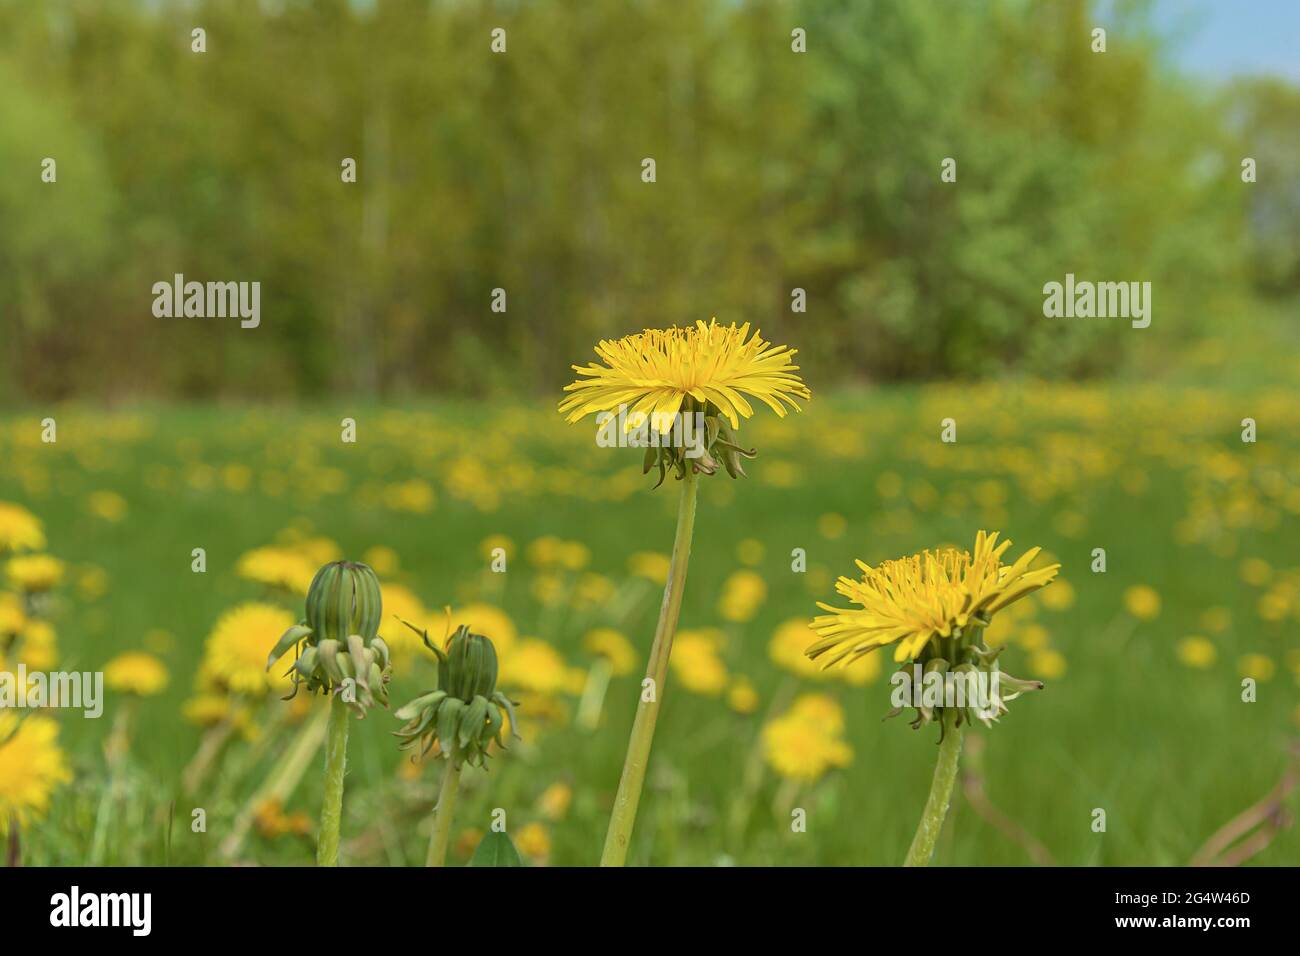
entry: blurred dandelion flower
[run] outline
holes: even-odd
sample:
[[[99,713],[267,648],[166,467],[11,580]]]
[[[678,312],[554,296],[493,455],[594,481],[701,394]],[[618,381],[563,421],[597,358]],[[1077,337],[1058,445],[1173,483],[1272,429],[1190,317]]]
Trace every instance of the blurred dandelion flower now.
[[[236,693],[262,695],[272,690],[289,688],[288,678],[280,671],[268,670],[266,662],[267,651],[295,621],[290,612],[278,606],[264,603],[249,602],[237,606],[226,612],[219,618],[205,644],[204,669],[222,687]]]
[[[247,580],[296,595],[305,595],[318,566],[302,553],[284,547],[261,547],[245,553],[237,561],[235,570],[237,575]]]
[[[11,557],[5,567],[7,579],[19,590],[29,594],[38,594],[46,592],[61,583],[65,572],[65,564],[53,556],[45,554],[30,554]]]
[[[1215,663],[1217,656],[1217,652],[1214,644],[1206,638],[1201,636],[1190,636],[1182,639],[1177,646],[1177,658],[1186,666],[1198,669],[1207,669]]]
[[[110,522],[119,522],[126,517],[128,509],[127,501],[119,494],[113,491],[102,490],[91,493],[86,501],[90,511],[94,516]]]
[[[764,759],[783,778],[814,783],[832,769],[849,766],[853,757],[853,750],[842,738],[844,723],[843,709],[832,698],[821,694],[805,694],[798,698],[787,712],[764,725],[761,734]]]
[[[751,620],[767,597],[767,586],[765,580],[758,573],[748,569],[741,569],[730,575],[724,583],[717,610],[724,620],[741,623]]]
[[[628,639],[619,631],[613,628],[603,627],[591,630],[585,637],[583,643],[584,647],[589,653],[608,660],[613,676],[621,676],[631,672],[635,668],[638,658],[637,652]]]
[[[152,696],[162,692],[168,684],[169,676],[166,666],[156,657],[144,652],[131,651],[119,655],[106,664],[103,669],[105,683],[110,689],[139,696]]]
[[[1160,595],[1152,587],[1145,585],[1134,585],[1125,590],[1123,597],[1123,603],[1129,614],[1141,621],[1151,621],[1159,616],[1161,609],[1161,602]]]
[[[729,707],[738,714],[746,715],[754,713],[758,708],[760,700],[757,690],[748,678],[740,676],[733,680],[727,692],[727,702]]]
[[[41,521],[27,509],[15,503],[0,501],[0,554],[10,551],[31,550],[41,550],[47,545]]]
[[[35,820],[43,819],[49,807],[53,790],[73,779],[62,750],[57,743],[58,723],[44,716],[32,716],[22,719],[11,713],[0,712],[0,837],[8,837],[11,822],[15,822],[20,830]]]

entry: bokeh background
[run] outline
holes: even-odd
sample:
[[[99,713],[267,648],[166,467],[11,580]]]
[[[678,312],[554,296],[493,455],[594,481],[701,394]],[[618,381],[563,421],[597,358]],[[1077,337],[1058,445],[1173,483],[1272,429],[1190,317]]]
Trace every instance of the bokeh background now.
[[[311,706],[287,705],[212,648],[229,644],[254,663],[273,609],[297,617],[304,568],[339,555],[376,562],[392,608],[440,633],[444,604],[495,627],[526,740],[465,784],[460,859],[500,805],[529,861],[579,865],[597,859],[653,624],[676,496],[641,477],[638,453],[596,448],[591,428],[558,421],[559,390],[599,338],[717,315],[794,346],[815,398],[800,416],[756,418],[741,434],[761,450],[747,481],[706,480],[679,642],[631,860],[642,863],[883,864],[901,861],[928,786],[935,741],[884,715],[888,664],[827,681],[799,665],[800,626],[857,558],[875,561],[996,529],[1063,562],[1063,579],[1005,622],[1007,669],[1049,682],[979,740],[939,861],[957,863],[1179,864],[1283,778],[1299,715],[1300,560],[1294,550],[1300,516],[1300,90],[1297,11],[1285,2],[517,2],[0,2],[0,499],[35,516],[62,571],[53,591],[33,604],[9,576],[7,658],[37,667],[98,668],[138,650],[166,669],[166,685],[113,692],[103,720],[54,712],[67,772],[43,821],[24,829],[23,858],[36,863],[309,863],[319,790]],[[380,711],[355,736],[344,853],[354,862],[419,863],[438,769],[398,754]],[[1153,324],[1042,317],[1042,286],[1073,271],[1080,279],[1151,281]],[[262,282],[261,325],[152,316],[152,284],[186,278]],[[432,680],[414,647],[399,664],[392,696],[402,702]],[[1269,825],[1258,863],[1295,862],[1296,831]],[[285,764],[306,752],[311,766],[288,787]],[[232,629],[226,614],[252,603],[264,611]],[[790,808],[808,809],[808,833],[790,833]],[[1240,702],[1242,676],[1259,680],[1258,702]],[[207,834],[189,831],[193,806],[209,811]],[[510,554],[506,574],[488,571],[492,547]],[[507,54],[487,50],[494,27],[507,29]],[[339,442],[342,418],[357,420],[357,444]],[[39,180],[45,156],[58,159],[58,183]],[[958,182],[939,181],[944,157],[958,159]],[[342,158],[357,159],[358,182],[340,182]],[[190,52],[192,27],[207,30],[207,53]],[[959,423],[955,445],[938,441],[946,417]],[[807,54],[790,51],[793,28],[807,30]],[[1258,182],[1242,183],[1242,158],[1257,160]],[[1089,49],[1096,26],[1108,30],[1106,53]],[[44,418],[57,420],[57,443],[40,440]],[[1240,440],[1245,417],[1257,420],[1258,442]],[[507,312],[491,311],[492,289],[506,289]]]

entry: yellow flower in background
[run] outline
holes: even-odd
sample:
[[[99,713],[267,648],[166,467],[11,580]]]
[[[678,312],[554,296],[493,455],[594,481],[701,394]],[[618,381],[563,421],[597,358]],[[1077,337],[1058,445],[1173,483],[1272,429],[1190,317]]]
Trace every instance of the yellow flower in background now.
[[[565,545],[563,540],[553,535],[543,535],[529,543],[526,549],[526,558],[532,564],[540,568],[552,568],[560,566]]]
[[[797,350],[770,345],[756,332],[750,339],[750,324],[722,326],[713,318],[708,325],[698,321],[694,327],[647,330],[615,340],[602,340],[594,350],[605,365],[572,366],[581,378],[564,388],[569,394],[558,407],[571,424],[594,412],[617,411],[625,404],[632,413],[644,413],[662,434],[671,431],[672,419],[689,399],[714,406],[737,429],[741,418],[750,418],[754,411],[744,396],[748,395],[768,405],[779,417],[785,417],[787,404],[798,411],[797,398],[806,399],[811,395],[796,373],[799,367],[790,363]]]
[[[1206,638],[1201,636],[1190,636],[1182,639],[1177,646],[1176,652],[1180,662],[1189,667],[1200,669],[1207,669],[1213,665],[1217,658],[1217,652],[1214,644]]]
[[[751,620],[766,598],[767,588],[765,580],[756,572],[743,568],[731,574],[724,583],[718,605],[719,614],[726,620],[733,622],[745,622]]]
[[[629,640],[618,630],[606,627],[589,630],[583,641],[584,648],[593,655],[605,658],[609,662],[612,675],[621,676],[634,670],[638,662],[637,652]]]
[[[986,618],[1028,594],[1052,582],[1060,566],[1055,564],[1031,572],[1030,565],[1041,549],[1033,547],[1011,565],[1002,565],[1001,558],[1012,542],[998,543],[998,533],[978,532],[973,553],[949,547],[883,563],[874,568],[858,560],[863,579],[839,578],[835,589],[860,607],[845,609],[819,603],[829,614],[816,617],[811,625],[821,638],[805,651],[813,660],[829,652],[826,667],[865,655],[879,647],[895,644],[894,659],[897,663],[914,659],[930,641],[951,636],[955,628],[966,626],[977,614]]]
[[[1141,621],[1151,621],[1159,616],[1161,609],[1161,600],[1159,594],[1152,587],[1145,585],[1134,585],[1125,590],[1123,597],[1124,605],[1129,614]]]
[[[1049,643],[1050,637],[1046,628],[1036,623],[1029,623],[1022,626],[1016,633],[1016,640],[1020,647],[1029,652],[1033,652],[1045,649]]]
[[[29,554],[11,557],[5,565],[6,575],[13,586],[24,592],[31,594],[45,593],[62,582],[65,571],[65,564],[60,560],[48,554]]]
[[[100,490],[90,494],[87,500],[88,509],[94,516],[110,522],[119,522],[126,517],[128,509],[126,500],[118,493],[106,490]]]
[[[781,623],[773,634],[768,646],[769,657],[779,667],[801,678],[816,681],[839,680],[854,686],[862,686],[876,679],[882,670],[878,655],[866,655],[850,663],[831,669],[823,668],[807,656],[806,651],[819,637],[810,626],[807,618],[793,618]]]
[[[824,538],[831,540],[840,539],[847,531],[847,521],[843,516],[837,513],[825,513],[820,516],[817,523],[818,533]]]
[[[43,819],[49,808],[53,791],[59,786],[70,781],[72,776],[58,742],[58,724],[52,719],[42,716],[26,716],[21,719],[11,712],[0,711],[0,837],[8,837],[11,821],[16,821],[19,830],[25,829],[31,822]]]
[[[296,595],[305,595],[318,567],[305,555],[292,549],[281,547],[260,547],[242,554],[236,563],[235,573],[242,578],[268,587],[280,589]]]
[[[514,834],[514,843],[520,853],[535,860],[543,860],[548,857],[551,851],[551,839],[545,826],[535,821],[524,825]]]
[[[390,510],[418,514],[429,514],[436,506],[436,491],[426,480],[413,478],[406,481],[388,485],[384,490],[383,502]]]
[[[42,620],[29,620],[21,634],[19,648],[19,662],[25,665],[29,671],[44,671],[52,669],[58,662],[57,641],[57,633],[51,624]]]
[[[586,609],[604,606],[612,600],[616,592],[616,587],[613,581],[601,574],[593,573],[587,573],[582,575],[574,587],[573,600],[575,608]]]
[[[1207,609],[1201,614],[1200,619],[1202,626],[1208,631],[1215,633],[1223,633],[1231,627],[1231,613],[1226,607],[1216,606]]]
[[[740,563],[750,566],[758,566],[762,561],[765,554],[765,548],[761,542],[753,538],[747,538],[741,540],[736,547],[736,557]]]
[[[753,714],[759,707],[759,695],[753,684],[748,678],[742,676],[734,679],[727,692],[728,706],[737,713],[744,715]]]
[[[789,711],[764,725],[761,734],[764,759],[782,777],[810,783],[819,779],[832,769],[849,766],[853,757],[853,750],[842,738],[844,724],[843,711],[833,699],[824,695],[808,694],[797,699]]]
[[[627,563],[629,572],[635,576],[642,577],[662,587],[666,582],[670,569],[670,558],[666,555],[658,552],[640,551],[629,556]]]
[[[152,696],[162,692],[168,684],[169,676],[166,666],[158,658],[145,652],[130,651],[119,655],[105,665],[103,671],[106,685],[115,691],[143,696]]]
[[[1067,610],[1075,604],[1075,591],[1071,584],[1066,579],[1058,578],[1051,588],[1044,590],[1040,600],[1045,608],[1054,611],[1062,611]]]
[[[267,670],[267,652],[296,621],[290,612],[278,606],[264,603],[250,602],[239,605],[224,613],[218,620],[206,642],[203,667],[219,686],[239,694],[260,695],[275,689],[285,689],[289,683],[285,673],[293,662],[288,657]]]
[[[384,640],[396,660],[407,660],[423,648],[422,638],[408,624],[423,628],[432,615],[417,595],[406,586],[398,584],[383,584],[382,589],[382,614],[378,629],[378,636]],[[435,634],[430,627],[430,641],[436,641],[441,638],[441,633]]]
[[[695,631],[679,631],[673,645],[669,662],[673,672],[688,691],[707,696],[719,696],[726,690],[729,680],[727,669],[719,654],[720,636],[716,631],[710,629]]]
[[[1242,580],[1249,585],[1257,587],[1263,587],[1267,585],[1273,576],[1273,569],[1268,562],[1258,558],[1249,558],[1240,563],[1240,575]]]
[[[393,548],[383,545],[377,545],[368,549],[363,553],[362,562],[368,565],[382,578],[397,574],[400,569],[400,557]]]
[[[1249,677],[1261,682],[1268,682],[1274,677],[1276,670],[1275,662],[1265,654],[1251,653],[1240,657],[1238,663],[1239,671],[1242,677]]]
[[[556,821],[562,820],[566,816],[572,801],[573,791],[569,784],[562,782],[555,782],[548,786],[539,797],[537,803],[537,808],[540,813],[549,820]]]
[[[568,690],[571,685],[571,673],[562,655],[553,645],[541,639],[528,637],[520,640],[503,653],[499,651],[499,684],[542,694],[553,694]]]
[[[28,619],[19,596],[6,592],[0,592],[0,637],[8,638],[21,633],[27,625]]]
[[[105,570],[96,566],[88,566],[81,571],[77,579],[77,588],[81,595],[88,600],[95,600],[102,596],[108,591],[109,577]]]
[[[0,501],[0,552],[27,550],[43,550],[46,546],[46,540],[41,521],[24,507],[12,502]]]
[[[1044,680],[1052,680],[1060,677],[1066,672],[1066,658],[1058,651],[1044,648],[1031,654],[1028,662],[1029,670],[1037,677]]]

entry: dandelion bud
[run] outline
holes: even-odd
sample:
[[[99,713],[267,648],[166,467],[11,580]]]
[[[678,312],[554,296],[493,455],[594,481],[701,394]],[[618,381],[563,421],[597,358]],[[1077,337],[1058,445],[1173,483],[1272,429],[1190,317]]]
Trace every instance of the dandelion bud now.
[[[503,730],[508,716],[512,736],[518,737],[513,704],[496,686],[498,662],[494,646],[489,638],[472,632],[463,624],[451,637],[445,650],[430,642],[426,632],[420,632],[425,643],[438,658],[438,687],[416,698],[396,711],[396,716],[407,723],[394,734],[402,741],[403,750],[422,740],[422,753],[428,753],[436,742],[440,750],[458,769],[464,762],[483,767],[493,740],[504,749]]]
[[[386,643],[376,635],[382,612],[382,598],[378,580],[372,569],[364,564],[341,561],[325,565],[316,574],[307,593],[304,620],[285,632],[268,657],[268,669],[292,647],[305,644],[288,672],[295,686],[292,697],[303,684],[311,692],[341,694],[350,686],[353,692],[346,700],[361,717],[376,701],[387,707],[387,684],[391,676],[390,653]]]

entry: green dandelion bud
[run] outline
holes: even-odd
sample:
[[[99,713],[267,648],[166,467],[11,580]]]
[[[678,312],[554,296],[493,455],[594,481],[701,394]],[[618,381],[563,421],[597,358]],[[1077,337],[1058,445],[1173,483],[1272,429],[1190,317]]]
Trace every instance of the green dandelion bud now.
[[[382,612],[382,594],[376,574],[368,565],[340,560],[323,566],[314,577],[306,596],[304,620],[287,631],[268,655],[268,669],[291,648],[303,645],[288,673],[294,685],[290,698],[304,685],[310,693],[336,694],[361,717],[377,702],[388,707],[387,685],[391,677],[390,649],[377,634]]]
[[[511,735],[518,738],[514,705],[496,686],[498,663],[495,647],[489,638],[472,632],[464,624],[454,632],[444,650],[429,640],[427,632],[408,626],[417,631],[438,660],[438,686],[416,698],[396,711],[396,716],[406,722],[395,734],[402,742],[403,749],[422,743],[422,753],[428,753],[437,742],[442,754],[458,769],[466,762],[479,767],[484,766],[492,741],[504,748],[505,720],[509,718]]]

